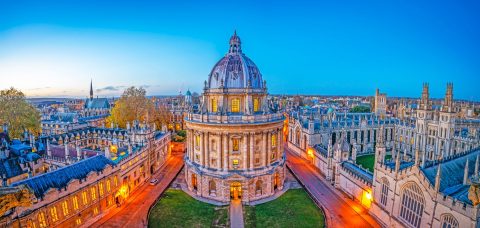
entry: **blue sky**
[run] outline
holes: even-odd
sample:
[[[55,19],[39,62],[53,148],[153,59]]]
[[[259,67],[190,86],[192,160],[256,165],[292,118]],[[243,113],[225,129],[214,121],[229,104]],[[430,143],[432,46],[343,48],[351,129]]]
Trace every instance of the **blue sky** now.
[[[448,81],[454,82],[454,94],[456,98],[480,100],[477,90],[480,80],[480,4],[476,1],[249,1],[128,1],[0,1],[0,88],[15,86],[31,96],[87,96],[91,78],[99,96],[119,95],[126,86],[146,86],[149,95],[173,94],[189,89],[199,92],[212,67],[228,51],[228,40],[235,28],[241,38],[244,52],[258,65],[268,85],[270,93],[337,95],[372,95],[377,87],[390,96],[420,97],[422,82],[430,82],[432,97],[442,97]]]

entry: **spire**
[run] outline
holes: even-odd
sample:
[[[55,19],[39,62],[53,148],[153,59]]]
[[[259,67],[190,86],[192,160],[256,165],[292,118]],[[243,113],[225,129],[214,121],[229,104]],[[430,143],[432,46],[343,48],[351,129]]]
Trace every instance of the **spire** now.
[[[241,46],[241,41],[239,36],[237,36],[236,30],[235,30],[233,35],[231,36],[230,41],[230,46],[229,53],[242,53]]]
[[[419,159],[420,161],[419,155],[419,151],[418,147],[415,151],[415,166],[419,166]]]
[[[93,98],[93,80],[91,80],[90,89],[90,100],[94,99]]]
[[[435,190],[438,192],[440,189],[441,172],[441,163],[439,163],[438,166],[437,173],[435,179]]]
[[[464,170],[464,172],[463,185],[466,185],[468,180],[469,164],[469,159],[467,158]]]

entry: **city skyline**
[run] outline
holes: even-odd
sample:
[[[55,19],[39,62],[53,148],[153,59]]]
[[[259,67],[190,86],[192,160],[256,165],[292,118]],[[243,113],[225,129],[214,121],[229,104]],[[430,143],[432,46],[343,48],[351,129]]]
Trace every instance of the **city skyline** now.
[[[443,98],[447,82],[453,82],[455,99],[480,100],[475,88],[478,83],[480,47],[476,41],[480,39],[478,3],[466,2],[455,4],[425,2],[412,4],[380,3],[366,6],[355,3],[303,3],[311,6],[296,12],[299,3],[280,2],[256,4],[206,3],[184,2],[179,5],[168,3],[101,3],[86,2],[82,5],[50,4],[47,10],[43,3],[29,2],[24,5],[13,3],[2,3],[0,19],[0,84],[2,89],[12,86],[22,90],[30,97],[87,97],[91,79],[97,96],[118,96],[128,86],[144,86],[149,95],[174,95],[188,89],[201,94],[203,82],[210,72],[211,68],[228,50],[227,38],[236,30],[242,39],[244,52],[256,62],[268,84],[270,94],[358,95],[371,97],[377,88],[391,96],[418,97],[423,82],[429,82],[433,98]]]

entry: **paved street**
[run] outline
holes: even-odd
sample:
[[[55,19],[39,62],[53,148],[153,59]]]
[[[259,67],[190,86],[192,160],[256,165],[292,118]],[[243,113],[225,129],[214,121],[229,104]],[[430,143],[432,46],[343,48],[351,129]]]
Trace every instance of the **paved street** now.
[[[183,165],[183,154],[176,154],[171,157],[158,172],[154,174],[152,178],[155,178],[159,180],[158,184],[154,186],[147,183],[134,192],[120,208],[116,208],[111,211],[101,219],[92,225],[92,227],[126,227],[130,228],[137,227],[146,227],[148,221],[147,217],[150,206],[155,203],[158,198],[165,190],[181,169]]]
[[[287,166],[292,170],[294,174],[299,180],[308,190],[319,203],[325,211],[327,220],[327,227],[381,227],[368,213],[361,205],[347,197],[342,193],[335,189],[321,176],[314,169],[310,163],[285,147],[287,156]]]

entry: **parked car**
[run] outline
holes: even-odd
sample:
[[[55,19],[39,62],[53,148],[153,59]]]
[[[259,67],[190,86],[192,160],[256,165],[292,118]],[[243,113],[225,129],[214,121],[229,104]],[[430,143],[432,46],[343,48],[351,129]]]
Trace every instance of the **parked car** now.
[[[150,185],[154,185],[158,184],[159,180],[158,182],[158,179],[151,179],[150,181]]]

